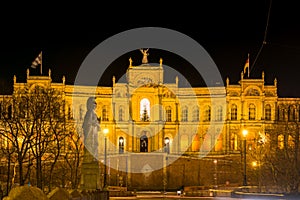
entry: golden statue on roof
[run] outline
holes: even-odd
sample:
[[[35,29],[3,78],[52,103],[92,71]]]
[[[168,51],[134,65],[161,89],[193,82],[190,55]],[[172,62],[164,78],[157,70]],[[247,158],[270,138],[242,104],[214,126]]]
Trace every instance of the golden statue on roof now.
[[[141,51],[143,55],[142,64],[147,64],[148,62],[147,55],[148,57],[149,53],[147,53],[149,49],[149,48],[145,50],[144,49],[140,49],[140,51]]]

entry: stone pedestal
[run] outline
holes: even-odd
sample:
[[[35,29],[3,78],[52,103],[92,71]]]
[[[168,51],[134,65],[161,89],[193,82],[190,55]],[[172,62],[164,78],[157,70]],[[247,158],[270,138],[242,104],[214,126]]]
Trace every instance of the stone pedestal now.
[[[84,155],[84,157],[81,169],[81,178],[80,189],[90,190],[101,189],[101,184],[100,182],[101,178],[100,165],[98,160],[93,158],[93,157],[89,152],[85,150]]]

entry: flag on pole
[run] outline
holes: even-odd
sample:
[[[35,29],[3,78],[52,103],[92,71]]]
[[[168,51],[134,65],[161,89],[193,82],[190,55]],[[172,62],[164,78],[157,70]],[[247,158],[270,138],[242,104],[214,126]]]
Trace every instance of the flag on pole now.
[[[36,69],[37,66],[40,65],[40,72],[42,75],[42,50],[32,63],[31,67],[35,69]]]
[[[248,75],[247,75],[249,79],[249,55],[248,53],[248,57],[244,66],[244,73],[245,75],[247,68],[248,70]]]

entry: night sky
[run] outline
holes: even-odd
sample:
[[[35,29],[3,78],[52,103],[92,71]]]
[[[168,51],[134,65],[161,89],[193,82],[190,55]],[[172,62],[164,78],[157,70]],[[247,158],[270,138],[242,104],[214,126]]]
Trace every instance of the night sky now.
[[[230,84],[237,84],[240,79],[240,74],[243,69],[248,53],[250,54],[250,78],[260,78],[263,70],[265,74],[266,84],[273,84],[274,78],[278,79],[278,93],[280,97],[300,97],[300,81],[299,77],[300,61],[300,14],[294,1],[272,1],[270,13],[269,12],[270,0],[250,1],[209,1],[210,3],[202,3],[185,5],[179,4],[165,7],[158,4],[149,6],[150,2],[141,2],[128,10],[124,8],[118,11],[113,7],[91,5],[73,10],[62,7],[53,7],[32,11],[25,10],[15,11],[18,15],[13,18],[14,13],[1,13],[0,66],[0,84],[2,93],[10,93],[14,74],[19,82],[26,80],[26,70],[42,49],[43,53],[43,74],[47,76],[49,67],[51,68],[53,81],[61,82],[62,76],[66,75],[66,84],[73,84],[78,69],[90,51],[106,39],[121,32],[131,29],[143,27],[162,27],[178,31],[197,41],[209,54],[217,66],[225,83],[226,77],[230,78]],[[149,62],[157,62],[161,56],[165,64],[179,71],[195,86],[203,86],[201,80],[193,73],[192,68],[186,60],[165,50],[149,49]],[[141,64],[142,54],[138,50],[121,55],[108,67],[109,71],[101,81],[101,85],[111,85],[111,75],[115,75],[117,79],[125,73],[128,66],[128,58],[132,57],[134,66]],[[39,74],[39,70],[30,69],[30,74]],[[259,52],[264,38],[266,36],[266,43]],[[268,13],[270,14],[268,24],[267,26]],[[104,9],[109,12],[104,14]],[[267,27],[267,35],[264,34]]]

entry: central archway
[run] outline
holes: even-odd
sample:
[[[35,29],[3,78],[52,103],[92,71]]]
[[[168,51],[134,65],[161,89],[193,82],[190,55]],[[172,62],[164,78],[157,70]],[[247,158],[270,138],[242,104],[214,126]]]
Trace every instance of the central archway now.
[[[145,134],[141,136],[140,139],[140,152],[148,152],[148,138]]]

